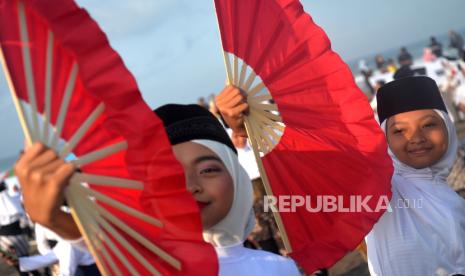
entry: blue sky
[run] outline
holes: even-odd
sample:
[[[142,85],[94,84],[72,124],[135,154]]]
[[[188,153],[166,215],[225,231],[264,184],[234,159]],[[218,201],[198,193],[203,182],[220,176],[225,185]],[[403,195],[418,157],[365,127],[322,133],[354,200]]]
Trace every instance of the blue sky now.
[[[155,107],[170,102],[184,103],[195,102],[199,96],[207,96],[221,90],[225,79],[224,67],[220,50],[218,30],[212,0],[78,0],[77,2],[88,10],[107,34],[113,47],[120,53],[127,66],[136,77],[144,98],[150,106]],[[465,0],[457,0],[302,0],[305,10],[311,14],[316,22],[326,30],[336,51],[346,60],[379,52],[423,39],[433,35],[444,33],[451,29],[465,29]],[[0,158],[16,154],[21,146],[21,135],[16,116],[2,75],[0,81],[0,106],[2,113],[0,120],[1,133]]]

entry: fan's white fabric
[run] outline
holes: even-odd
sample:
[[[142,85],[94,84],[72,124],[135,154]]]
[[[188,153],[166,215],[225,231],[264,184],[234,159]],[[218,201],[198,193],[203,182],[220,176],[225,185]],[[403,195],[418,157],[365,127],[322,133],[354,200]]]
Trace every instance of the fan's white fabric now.
[[[447,114],[437,111],[446,123],[449,136],[449,146],[447,152],[437,163],[430,167],[422,169],[415,169],[399,161],[389,149],[389,153],[393,160],[395,170],[392,181],[392,188],[393,196],[391,202],[392,211],[386,212],[374,227],[367,237],[369,267],[372,275],[381,275],[385,276],[398,275],[442,275],[465,274],[465,201],[456,194],[446,183],[446,179],[455,160],[457,148],[457,139],[454,126]],[[407,207],[407,201],[417,206]],[[386,122],[381,125],[384,131]]]

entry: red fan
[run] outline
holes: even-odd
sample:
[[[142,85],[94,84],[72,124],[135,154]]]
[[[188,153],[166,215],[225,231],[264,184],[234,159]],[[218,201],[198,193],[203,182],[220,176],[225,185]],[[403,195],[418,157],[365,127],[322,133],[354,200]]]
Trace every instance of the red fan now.
[[[250,110],[245,124],[257,158],[268,195],[294,196],[295,202],[302,202],[296,196],[310,196],[311,209],[319,212],[309,212],[303,205],[295,211],[275,213],[278,225],[284,237],[284,241],[293,258],[310,274],[318,268],[328,268],[360,243],[385,210],[370,211],[366,208],[352,212],[330,212],[318,211],[318,196],[331,196],[343,201],[345,208],[349,207],[350,196],[372,197],[368,204],[374,210],[381,198],[381,203],[387,203],[390,196],[390,185],[392,167],[383,133],[375,121],[365,96],[357,87],[348,67],[331,49],[329,39],[304,11],[302,5],[297,0],[215,0],[228,78],[229,82],[246,92]]]
[[[80,168],[72,177],[65,197],[102,273],[106,275],[168,275],[205,275],[205,265],[209,268],[207,274],[216,275],[218,267],[216,255],[212,247],[203,241],[199,211],[194,201],[186,190],[181,167],[174,158],[162,123],[143,101],[134,79],[118,55],[109,45],[106,37],[85,11],[79,8],[70,0],[1,0],[0,5],[0,31],[1,59],[27,141],[39,141],[56,150],[61,158],[65,158]]]

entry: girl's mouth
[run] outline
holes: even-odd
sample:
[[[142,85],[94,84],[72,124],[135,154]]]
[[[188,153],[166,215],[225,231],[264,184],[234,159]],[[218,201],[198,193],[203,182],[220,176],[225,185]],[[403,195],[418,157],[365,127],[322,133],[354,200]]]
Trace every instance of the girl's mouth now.
[[[409,154],[416,156],[419,156],[429,153],[429,151],[432,149],[430,148],[418,148],[420,149],[411,150],[410,149]]]
[[[204,202],[196,201],[199,208],[201,210],[210,204],[210,202]]]

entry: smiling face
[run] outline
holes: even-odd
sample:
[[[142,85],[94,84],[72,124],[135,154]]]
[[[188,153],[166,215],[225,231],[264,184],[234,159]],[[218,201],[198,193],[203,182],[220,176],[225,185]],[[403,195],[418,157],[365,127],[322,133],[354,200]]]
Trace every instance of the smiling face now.
[[[208,229],[220,222],[228,213],[233,203],[234,190],[233,181],[227,169],[218,156],[212,151],[206,147],[192,142],[186,142],[172,146],[176,158],[183,167],[185,172],[187,189],[191,192],[198,204],[201,214],[202,225],[204,230]]]
[[[448,147],[448,136],[447,129],[443,120],[433,109],[427,110],[418,110],[397,114],[391,117],[387,121],[387,138],[390,149],[400,161],[414,168],[419,169],[431,166],[441,159],[446,152]]]

